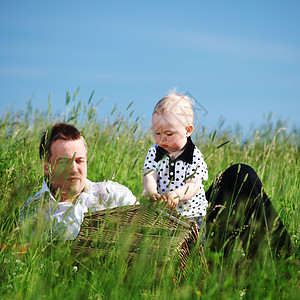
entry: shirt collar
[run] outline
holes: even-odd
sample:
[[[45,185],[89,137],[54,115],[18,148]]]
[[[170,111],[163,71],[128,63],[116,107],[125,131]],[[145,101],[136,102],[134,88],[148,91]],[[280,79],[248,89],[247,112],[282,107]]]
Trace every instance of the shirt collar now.
[[[48,193],[50,196],[51,200],[53,200],[54,202],[58,202],[57,201],[53,195],[47,183],[47,179],[45,177],[42,184],[41,194],[42,193]],[[86,183],[85,187],[82,192],[79,196],[84,192],[89,193],[91,193],[92,189],[93,186],[91,181],[86,178]]]
[[[177,160],[181,160],[187,163],[192,164],[193,160],[193,155],[195,147],[194,143],[192,142],[191,137],[188,137],[187,139],[187,143],[184,150],[176,159]],[[157,145],[156,152],[155,161],[158,162],[164,158],[165,156],[169,156],[167,151],[163,148]]]
[[[44,178],[42,185],[42,187],[41,192],[44,193],[49,193],[51,198],[51,199],[55,200],[54,197],[51,192],[48,186],[47,182],[47,178]]]

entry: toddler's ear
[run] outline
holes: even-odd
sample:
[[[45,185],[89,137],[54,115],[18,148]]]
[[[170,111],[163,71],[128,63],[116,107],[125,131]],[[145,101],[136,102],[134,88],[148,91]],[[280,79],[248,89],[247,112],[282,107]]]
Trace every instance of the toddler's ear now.
[[[187,125],[186,132],[186,137],[188,137],[192,134],[194,127],[192,124],[188,126]]]

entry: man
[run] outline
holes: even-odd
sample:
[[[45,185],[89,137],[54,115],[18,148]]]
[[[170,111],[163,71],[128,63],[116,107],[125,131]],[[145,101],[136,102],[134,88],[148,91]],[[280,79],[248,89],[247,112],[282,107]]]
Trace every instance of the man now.
[[[74,126],[64,123],[57,123],[49,130],[42,135],[39,152],[41,161],[43,165],[45,177],[41,190],[23,204],[20,214],[20,221],[28,227],[30,231],[39,229],[46,239],[63,239],[72,240],[76,238],[80,230],[81,225],[85,213],[89,211],[97,211],[118,206],[128,205],[132,205],[137,202],[135,197],[128,188],[115,182],[109,181],[95,183],[87,179],[87,145],[83,136]]]

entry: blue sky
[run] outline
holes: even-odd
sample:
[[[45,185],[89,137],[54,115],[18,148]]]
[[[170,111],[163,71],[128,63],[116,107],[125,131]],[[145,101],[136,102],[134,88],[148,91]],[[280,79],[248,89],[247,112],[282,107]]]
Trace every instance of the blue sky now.
[[[116,104],[122,112],[132,100],[135,116],[143,116],[149,121],[154,104],[171,89],[177,87],[178,92],[189,92],[207,112],[197,111],[196,126],[216,127],[221,116],[225,119],[225,125],[234,127],[238,122],[246,131],[252,123],[258,127],[267,113],[274,112],[274,120],[281,118],[299,126],[300,96],[300,1],[167,1],[6,1],[0,0],[0,92],[1,116],[8,109],[24,109],[30,97],[35,108],[46,109],[48,105],[48,97],[51,92],[53,111],[58,112],[64,110],[66,91],[73,93],[80,86],[79,98],[86,102],[94,89],[94,101],[105,98],[98,109],[99,117],[106,118]]]

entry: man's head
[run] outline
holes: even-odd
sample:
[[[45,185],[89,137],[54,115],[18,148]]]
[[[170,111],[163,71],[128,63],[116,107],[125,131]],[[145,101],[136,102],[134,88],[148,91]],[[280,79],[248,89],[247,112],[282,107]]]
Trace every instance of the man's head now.
[[[64,123],[57,123],[50,129],[43,133],[40,145],[40,157],[44,167],[44,173],[48,178],[50,187],[56,194],[58,191],[62,201],[72,201],[77,198],[84,188],[86,183],[87,169],[87,145],[82,135],[74,126]]]

